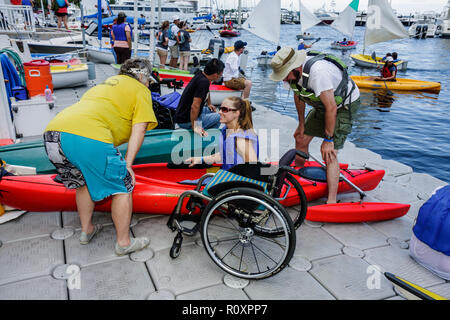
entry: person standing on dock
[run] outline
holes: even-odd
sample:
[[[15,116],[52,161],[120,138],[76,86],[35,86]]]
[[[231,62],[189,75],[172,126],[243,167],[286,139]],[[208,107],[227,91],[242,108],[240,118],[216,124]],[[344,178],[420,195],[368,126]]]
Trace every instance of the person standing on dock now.
[[[159,31],[157,32],[156,37],[157,42],[156,45],[156,51],[158,55],[160,62],[161,67],[164,68],[165,66],[168,54],[168,30],[170,25],[169,21],[164,21],[161,26]]]
[[[126,16],[124,12],[120,12],[117,19],[117,23],[112,25],[111,35],[114,45],[113,49],[114,49],[117,59],[117,64],[122,64],[131,57],[132,43],[132,33],[130,25],[126,21]]]
[[[190,43],[192,40],[188,31],[186,31],[187,27],[187,25],[185,21],[181,21],[179,25],[180,30],[178,31],[177,36],[177,42],[179,47],[180,61],[180,69],[187,71],[190,57]]]
[[[352,118],[360,104],[360,94],[358,89],[347,73],[347,68],[340,59],[333,56],[323,54],[307,56],[306,50],[297,51],[292,48],[285,47],[280,49],[271,61],[272,73],[269,78],[274,81],[286,81],[294,91],[294,102],[297,110],[299,122],[298,126],[294,133],[295,143],[295,148],[301,151],[308,152],[310,142],[315,137],[323,138],[320,150],[323,159],[327,166],[328,199],[326,203],[336,203],[336,199],[339,180],[339,166],[336,151],[342,148],[346,139],[352,128]],[[296,166],[304,166],[304,159],[296,156]],[[313,107],[305,118],[305,103]]]
[[[148,60],[137,58],[127,60],[121,67],[118,75],[110,77],[100,84],[88,90],[83,96],[80,101],[58,113],[48,124],[44,133],[45,149],[50,160],[56,168],[61,181],[67,189],[76,189],[76,202],[81,224],[80,244],[87,245],[101,229],[101,225],[93,225],[92,218],[96,202],[111,197],[111,213],[116,232],[115,253],[120,256],[145,248],[149,243],[149,238],[134,238],[130,236],[130,223],[132,215],[132,194],[136,181],[132,165],[144,139],[146,131],[153,129],[158,124],[153,110],[151,96],[148,86],[151,77],[152,67]],[[128,141],[128,145],[125,157],[115,148]]]
[[[31,6],[33,9],[34,5],[34,1],[32,0],[22,0],[21,5],[24,6]],[[25,30],[27,26],[31,24],[31,20],[29,19],[33,19],[33,13],[31,13],[31,18],[29,15],[25,14],[25,24],[26,22]]]
[[[68,0],[52,0],[52,9],[54,10],[55,14],[57,17],[57,24],[58,28],[61,28],[61,24],[63,21],[65,28],[65,29],[69,29],[67,24],[68,14],[68,10],[69,4]]]
[[[169,26],[168,33],[169,43],[168,41],[169,50],[171,58],[169,64],[169,66],[173,68],[177,68],[177,65],[179,57],[179,46],[177,40],[177,34],[179,30],[178,24],[180,23],[180,19],[178,16],[174,16],[173,19],[173,23]]]
[[[244,99],[248,99],[249,97],[252,84],[251,80],[246,79],[244,71],[240,69],[240,56],[244,52],[247,42],[239,40],[234,43],[234,51],[230,53],[226,60],[223,76],[224,85],[229,88],[235,90],[243,90],[242,97]]]

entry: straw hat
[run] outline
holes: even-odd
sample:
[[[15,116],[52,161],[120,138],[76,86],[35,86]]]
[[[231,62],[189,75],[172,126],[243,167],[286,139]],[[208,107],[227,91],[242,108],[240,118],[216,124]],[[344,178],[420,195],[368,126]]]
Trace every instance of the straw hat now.
[[[301,66],[306,58],[306,51],[304,50],[297,51],[292,48],[288,47],[283,47],[274,56],[271,61],[271,66],[273,71],[270,75],[270,79],[274,81],[282,81],[289,73],[291,71]]]

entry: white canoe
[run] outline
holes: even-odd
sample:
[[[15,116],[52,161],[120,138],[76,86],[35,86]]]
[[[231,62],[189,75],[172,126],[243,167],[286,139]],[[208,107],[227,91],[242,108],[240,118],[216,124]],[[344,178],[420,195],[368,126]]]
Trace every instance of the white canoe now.
[[[88,68],[87,64],[76,64],[78,65],[62,66],[51,66],[51,71],[53,87],[54,89],[63,88],[67,88],[85,85],[89,79]]]

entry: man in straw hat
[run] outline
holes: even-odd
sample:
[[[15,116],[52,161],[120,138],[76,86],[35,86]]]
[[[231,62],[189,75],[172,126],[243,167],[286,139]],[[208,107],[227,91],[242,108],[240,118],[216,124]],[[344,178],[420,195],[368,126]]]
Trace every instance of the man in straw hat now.
[[[282,81],[287,82],[294,92],[294,100],[298,115],[299,123],[294,135],[296,149],[306,152],[313,137],[324,138],[321,147],[321,155],[327,166],[328,198],[327,203],[335,203],[339,180],[339,166],[337,158],[337,150],[342,148],[347,136],[351,132],[352,124],[352,117],[360,104],[360,95],[358,89],[347,73],[347,68],[343,62],[331,55],[319,54],[308,56],[305,50],[296,51],[288,46],[280,49],[271,61],[272,73],[269,77],[274,81]],[[305,119],[305,103],[313,107]],[[304,160],[297,156],[296,161],[296,166],[303,166]]]

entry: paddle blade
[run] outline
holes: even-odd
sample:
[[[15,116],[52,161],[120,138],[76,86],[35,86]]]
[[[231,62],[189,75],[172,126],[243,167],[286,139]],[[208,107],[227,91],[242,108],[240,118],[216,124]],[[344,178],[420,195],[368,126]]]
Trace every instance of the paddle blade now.
[[[358,202],[354,203],[345,203],[327,204],[308,207],[307,212],[306,219],[311,221],[340,223],[352,223],[374,221],[380,221],[392,219],[400,217],[406,214],[410,208],[410,204],[371,202],[361,203]]]

